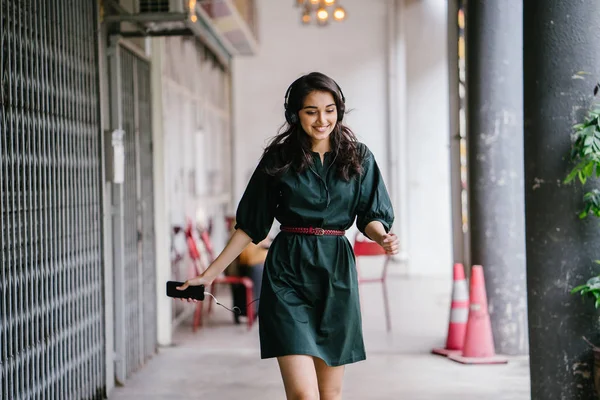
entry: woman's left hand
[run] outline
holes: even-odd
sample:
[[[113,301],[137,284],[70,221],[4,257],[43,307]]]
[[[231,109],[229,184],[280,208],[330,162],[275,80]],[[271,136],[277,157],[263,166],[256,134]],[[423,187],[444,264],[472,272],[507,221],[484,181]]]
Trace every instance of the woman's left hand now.
[[[383,247],[386,252],[386,254],[391,255],[397,254],[399,251],[399,241],[397,237],[394,233],[390,233],[386,234],[381,237],[381,241],[379,244]]]

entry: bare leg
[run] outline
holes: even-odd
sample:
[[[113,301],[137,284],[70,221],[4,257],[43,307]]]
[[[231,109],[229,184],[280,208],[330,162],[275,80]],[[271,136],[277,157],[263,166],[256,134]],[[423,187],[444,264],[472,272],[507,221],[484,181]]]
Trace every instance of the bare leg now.
[[[287,400],[319,400],[319,390],[315,365],[311,356],[303,355],[291,355],[289,356],[277,357],[285,389]]]
[[[318,387],[320,396],[320,400],[342,400],[342,386],[345,367],[343,366],[332,367],[327,365],[321,358],[313,358],[318,382]]]

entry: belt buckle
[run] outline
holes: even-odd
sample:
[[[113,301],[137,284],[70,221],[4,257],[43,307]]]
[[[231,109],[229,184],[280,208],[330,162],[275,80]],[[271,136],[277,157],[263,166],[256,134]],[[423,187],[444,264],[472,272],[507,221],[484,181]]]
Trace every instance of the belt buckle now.
[[[323,236],[325,231],[324,230],[323,228],[313,228],[313,230],[314,234],[319,236]]]

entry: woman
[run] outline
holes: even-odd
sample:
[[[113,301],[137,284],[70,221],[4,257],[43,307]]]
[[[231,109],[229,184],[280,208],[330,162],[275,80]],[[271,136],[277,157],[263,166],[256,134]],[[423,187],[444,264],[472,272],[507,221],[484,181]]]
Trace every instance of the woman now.
[[[266,260],[259,307],[259,329],[262,358],[277,358],[288,399],[341,399],[344,365],[365,359],[357,278],[352,247],[343,233],[356,221],[359,230],[382,246],[389,255],[398,253],[398,238],[389,232],[394,218],[391,203],[375,159],[367,147],[357,141],[351,130],[342,123],[346,102],[340,88],[332,79],[320,73],[310,73],[294,81],[286,93],[284,106],[287,125],[269,144],[247,186],[236,213],[237,229],[222,252],[202,275],[186,282],[181,289],[191,285],[209,285],[241,252],[250,242],[258,243],[266,237],[275,217],[281,224],[281,231],[272,243]]]

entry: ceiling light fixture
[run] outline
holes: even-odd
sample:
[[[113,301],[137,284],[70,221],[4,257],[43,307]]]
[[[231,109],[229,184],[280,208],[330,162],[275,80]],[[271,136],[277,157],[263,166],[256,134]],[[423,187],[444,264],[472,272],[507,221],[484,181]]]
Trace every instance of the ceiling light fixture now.
[[[295,0],[295,6],[302,9],[301,18],[302,25],[309,25],[314,22],[319,26],[323,26],[328,25],[331,20],[339,22],[344,21],[347,16],[346,10],[341,6],[339,4],[340,0]]]
[[[343,7],[339,6],[334,10],[333,17],[336,21],[342,21],[345,19],[346,15],[345,9]]]

